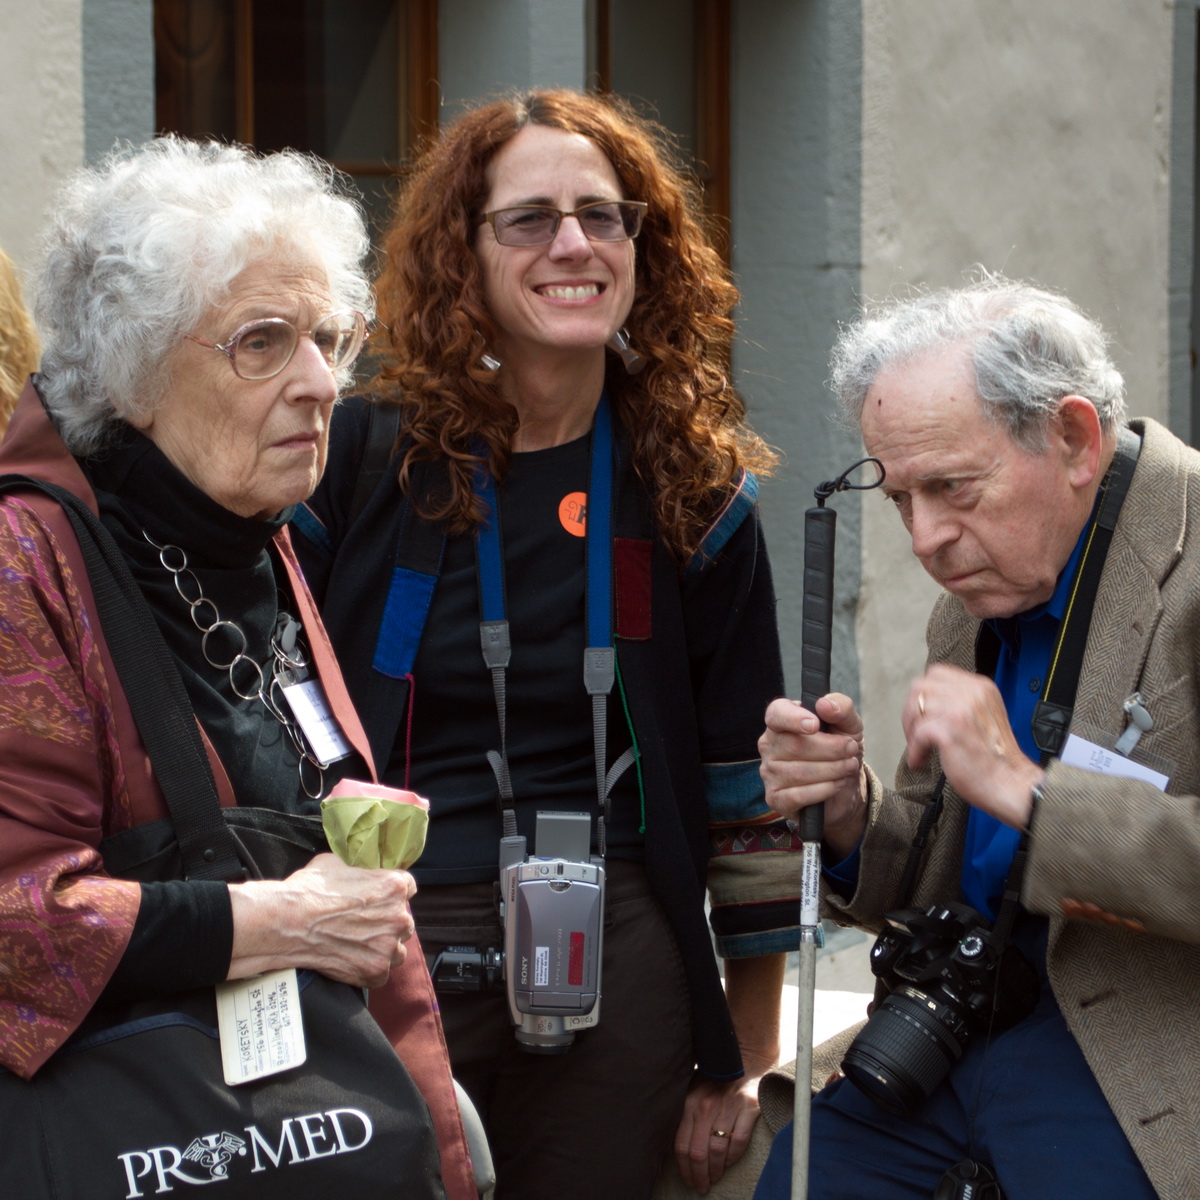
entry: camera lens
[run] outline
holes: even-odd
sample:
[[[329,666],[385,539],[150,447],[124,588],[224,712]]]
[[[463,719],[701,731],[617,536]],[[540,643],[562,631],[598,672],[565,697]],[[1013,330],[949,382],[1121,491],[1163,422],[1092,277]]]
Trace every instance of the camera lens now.
[[[841,1065],[847,1077],[888,1112],[901,1116],[910,1114],[929,1096],[961,1055],[969,1030],[956,1008],[912,986],[902,985],[885,997],[848,1049]]]
[[[544,1055],[566,1054],[575,1040],[575,1033],[566,1029],[565,1019],[559,1016],[525,1014],[522,1024],[515,1027],[516,1041],[523,1051]]]
[[[437,991],[446,993],[483,992],[493,986],[501,977],[503,960],[501,953],[493,947],[481,950],[471,946],[449,946],[436,955],[429,967],[432,980]]]

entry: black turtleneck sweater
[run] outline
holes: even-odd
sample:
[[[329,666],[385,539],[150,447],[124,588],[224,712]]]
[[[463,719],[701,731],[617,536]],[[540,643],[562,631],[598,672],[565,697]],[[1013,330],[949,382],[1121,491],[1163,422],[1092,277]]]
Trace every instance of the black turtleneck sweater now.
[[[290,507],[271,520],[246,519],[222,507],[186,479],[147,437],[127,427],[118,442],[81,464],[97,496],[101,520],[120,546],[164,636],[196,713],[234,784],[239,804],[314,815],[320,809],[299,784],[299,756],[283,727],[257,699],[243,700],[232,691],[228,671],[211,667],[201,649],[201,634],[156,549],[142,535],[183,550],[203,592],[224,619],[235,622],[245,633],[249,655],[262,665],[268,662],[270,639],[281,604],[290,604],[284,570],[277,566],[271,541],[292,513]],[[132,938],[104,996],[109,1001],[210,985],[227,977],[234,931],[226,884],[191,881],[145,884]],[[213,656],[226,663],[237,647],[228,631],[209,640]],[[239,672],[238,687],[248,692],[252,684]],[[210,605],[201,608],[206,623],[213,619]]]

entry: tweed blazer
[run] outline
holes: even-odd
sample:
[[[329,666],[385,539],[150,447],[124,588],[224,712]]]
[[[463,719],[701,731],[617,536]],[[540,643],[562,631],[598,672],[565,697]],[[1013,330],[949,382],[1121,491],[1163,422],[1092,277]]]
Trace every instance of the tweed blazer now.
[[[1144,446],[1104,564],[1070,731],[1110,749],[1126,726],[1123,700],[1139,691],[1154,723],[1130,756],[1170,777],[1166,789],[1051,762],[1034,822],[1022,899],[1028,911],[1049,916],[1048,971],[1053,990],[1069,1027],[1162,1200],[1193,1200],[1200,1195],[1200,455],[1153,420],[1131,422]],[[913,830],[940,768],[935,758],[918,772],[902,760],[893,791],[872,773],[858,889],[847,901],[826,890],[827,915],[876,930],[896,900]],[[948,787],[945,810],[927,850],[912,902],[920,906],[958,897],[968,806]],[[979,622],[946,592],[935,605],[927,630],[928,660],[972,669]]]

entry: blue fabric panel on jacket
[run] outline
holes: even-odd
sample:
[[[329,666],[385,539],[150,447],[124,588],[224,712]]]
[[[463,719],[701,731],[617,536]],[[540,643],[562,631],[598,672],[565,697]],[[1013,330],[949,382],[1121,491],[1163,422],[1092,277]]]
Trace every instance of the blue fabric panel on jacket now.
[[[721,958],[748,958],[796,951],[800,944],[800,927],[798,923],[789,927],[754,933],[748,933],[729,936],[714,935],[715,953]]]
[[[725,507],[706,532],[697,550],[685,570],[685,576],[690,577],[702,571],[706,565],[714,559],[756,504],[759,490],[757,479],[752,473],[743,469],[738,488],[729,499]]]
[[[298,530],[314,545],[331,556],[334,550],[333,544],[327,529],[306,505],[297,505],[291,519],[291,525]]]
[[[411,673],[437,581],[437,576],[397,567],[393,571],[386,604],[376,644],[372,666],[376,671],[393,678],[403,678]]]
[[[731,823],[758,819],[773,813],[765,803],[763,783],[759,771],[759,759],[744,762],[703,765],[702,770],[710,823]]]

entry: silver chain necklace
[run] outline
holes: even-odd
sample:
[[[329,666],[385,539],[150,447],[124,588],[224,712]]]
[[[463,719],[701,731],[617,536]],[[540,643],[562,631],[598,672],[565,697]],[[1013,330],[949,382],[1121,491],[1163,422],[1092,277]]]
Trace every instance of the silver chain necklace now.
[[[291,710],[283,691],[289,685],[301,682],[308,676],[309,663],[301,637],[301,624],[290,613],[280,609],[269,645],[270,657],[266,669],[248,654],[249,645],[245,631],[234,621],[222,618],[215,603],[206,596],[184,550],[172,544],[158,544],[144,528],[142,536],[158,553],[160,563],[172,576],[176,591],[188,608],[194,625],[201,634],[201,648],[204,659],[213,668],[227,673],[230,687],[237,697],[246,701],[258,700],[285,730],[299,756],[298,772],[303,791],[312,799],[319,799],[323,793],[324,768],[314,754]],[[215,653],[215,636],[224,632],[238,649],[225,661]]]

